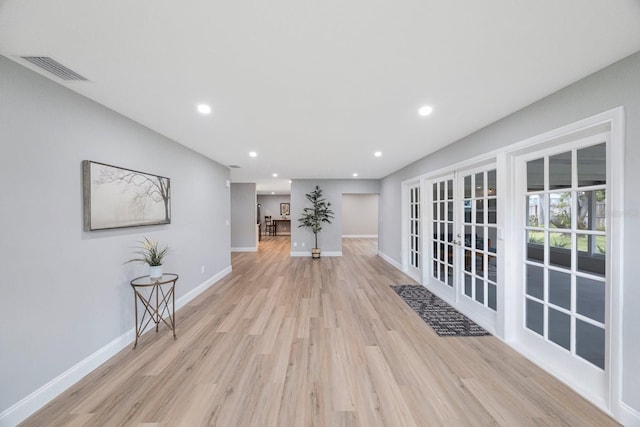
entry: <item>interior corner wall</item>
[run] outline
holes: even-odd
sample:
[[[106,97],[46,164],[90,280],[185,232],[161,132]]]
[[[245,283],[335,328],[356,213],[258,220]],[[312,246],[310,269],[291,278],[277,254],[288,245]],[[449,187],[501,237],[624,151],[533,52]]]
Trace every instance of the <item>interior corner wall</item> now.
[[[353,237],[368,237],[377,236],[378,232],[378,194],[343,194],[342,201],[342,235]]]
[[[165,271],[178,273],[180,277],[176,286],[176,300],[230,268],[229,191],[224,184],[229,178],[229,169],[5,58],[0,55],[0,180],[3,186],[0,213],[0,273],[2,292],[0,334],[0,414],[61,374],[134,328],[133,295],[128,281],[147,272],[139,263],[123,264],[132,257],[133,246],[146,235],[175,250],[166,260]],[[171,181],[171,224],[88,232],[83,231],[82,160],[92,160],[168,177]]]
[[[323,252],[341,253],[342,249],[342,195],[346,193],[351,194],[368,194],[380,192],[380,180],[357,180],[359,179],[348,180],[298,180],[292,180],[291,189],[291,215],[292,223],[297,223],[297,219],[301,217],[304,207],[311,206],[305,195],[313,190],[317,184],[323,191],[323,197],[329,202],[334,213],[334,218],[331,224],[324,224],[322,230],[318,235],[318,245]],[[313,233],[306,229],[299,228],[292,225],[291,236],[291,252],[309,252],[315,246]]]
[[[256,213],[256,207],[257,199],[255,183],[232,183],[230,188],[231,208],[231,249],[240,251],[257,250],[257,241],[256,228],[257,224]]]
[[[624,219],[624,237],[640,235],[640,199],[637,195],[637,184],[640,180],[640,122],[640,51],[620,61],[518,111],[386,177],[381,181],[379,251],[401,265],[401,223],[390,219],[397,216],[397,208],[401,203],[401,182],[493,151],[612,109],[621,106],[625,108],[625,182],[624,197],[625,211],[620,213]],[[640,286],[637,286],[635,278],[640,277],[640,264],[631,258],[636,252],[636,238],[631,237],[624,240],[624,251],[630,262],[624,263],[623,316],[623,366],[624,374],[622,396],[623,403],[640,415],[640,382],[634,379],[640,378],[640,336],[636,327],[640,322]]]

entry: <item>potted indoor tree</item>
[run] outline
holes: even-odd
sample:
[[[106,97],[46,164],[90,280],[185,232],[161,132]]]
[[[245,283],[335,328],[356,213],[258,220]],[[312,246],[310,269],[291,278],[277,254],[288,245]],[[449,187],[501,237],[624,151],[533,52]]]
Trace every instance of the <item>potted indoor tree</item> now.
[[[320,258],[320,248],[318,248],[318,234],[322,229],[323,223],[331,224],[331,219],[335,218],[331,209],[331,203],[326,201],[322,196],[322,191],[318,185],[316,185],[315,189],[305,195],[308,201],[311,203],[312,207],[304,207],[302,217],[297,220],[301,223],[297,226],[300,228],[306,228],[313,232],[315,239],[315,244],[313,249],[312,247],[312,258]]]

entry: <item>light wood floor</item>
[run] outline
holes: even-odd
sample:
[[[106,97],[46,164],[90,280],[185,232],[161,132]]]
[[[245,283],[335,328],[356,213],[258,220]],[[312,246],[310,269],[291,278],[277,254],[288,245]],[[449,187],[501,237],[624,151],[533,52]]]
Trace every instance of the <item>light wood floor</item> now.
[[[610,418],[494,337],[438,337],[388,286],[413,281],[376,256],[375,239],[346,239],[342,258],[289,258],[289,237],[269,237],[262,239],[259,252],[233,254],[233,272],[177,313],[177,342],[166,328],[145,334],[135,351],[128,347],[26,421],[25,426],[87,425],[240,426],[500,426],[544,425],[597,426],[616,425]]]

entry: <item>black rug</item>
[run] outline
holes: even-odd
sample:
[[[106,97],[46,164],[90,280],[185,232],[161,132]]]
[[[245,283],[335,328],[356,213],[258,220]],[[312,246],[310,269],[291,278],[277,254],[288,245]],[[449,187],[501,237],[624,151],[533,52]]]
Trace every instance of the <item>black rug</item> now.
[[[491,335],[488,332],[460,313],[440,298],[430,292],[422,286],[408,285],[400,285],[396,286],[391,286],[394,290],[426,323],[430,325],[439,336],[476,336]]]

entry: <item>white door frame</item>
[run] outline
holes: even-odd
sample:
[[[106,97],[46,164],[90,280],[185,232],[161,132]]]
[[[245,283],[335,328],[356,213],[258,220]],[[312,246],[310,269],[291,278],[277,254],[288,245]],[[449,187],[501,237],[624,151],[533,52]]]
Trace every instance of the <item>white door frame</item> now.
[[[505,277],[507,282],[517,284],[504,289],[505,306],[509,308],[504,314],[509,321],[505,323],[504,339],[525,356],[560,379],[604,411],[610,413],[618,420],[623,411],[621,399],[622,371],[622,344],[623,248],[624,242],[623,223],[623,215],[617,214],[624,211],[624,107],[614,109],[515,144],[506,151],[503,160],[507,167],[509,194],[507,209],[512,213],[505,224],[505,240],[511,243],[505,264]],[[534,354],[519,334],[522,317],[523,276],[521,266],[524,254],[524,239],[522,231],[522,213],[524,208],[521,195],[521,189],[515,179],[522,157],[532,152],[540,152],[552,147],[563,145],[602,132],[609,132],[610,136],[607,143],[607,181],[609,190],[607,196],[609,215],[607,249],[610,261],[607,265],[607,282],[612,284],[607,291],[607,299],[610,310],[606,313],[607,334],[606,343],[607,360],[605,369],[607,373],[606,384],[609,394],[603,398],[595,394],[581,382],[569,377],[563,368]]]

